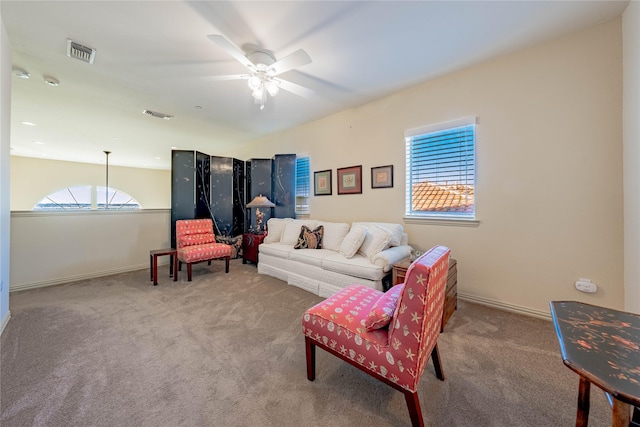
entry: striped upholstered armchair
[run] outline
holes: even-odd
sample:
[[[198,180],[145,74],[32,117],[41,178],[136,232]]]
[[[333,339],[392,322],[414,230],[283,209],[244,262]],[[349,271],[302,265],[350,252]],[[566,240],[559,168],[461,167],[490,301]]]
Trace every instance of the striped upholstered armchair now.
[[[366,286],[354,284],[340,291],[306,311],[302,323],[306,346],[307,378],[313,382],[315,378],[315,348],[319,347],[356,367],[404,394],[413,426],[423,426],[424,422],[418,396],[418,384],[428,360],[432,359],[436,378],[444,379],[437,343],[442,319],[445,286],[447,280],[450,249],[443,246],[436,246],[412,263],[407,271],[405,283],[397,285],[384,293]]]
[[[174,270],[174,281],[177,281],[178,272],[182,262],[187,264],[188,281],[192,281],[192,263],[207,261],[211,264],[211,260],[224,258],[226,263],[225,272],[229,273],[229,262],[231,254],[231,248],[228,244],[217,243],[213,230],[213,224],[211,219],[196,219],[192,220],[176,220],[176,239],[177,251],[176,264],[178,264]]]

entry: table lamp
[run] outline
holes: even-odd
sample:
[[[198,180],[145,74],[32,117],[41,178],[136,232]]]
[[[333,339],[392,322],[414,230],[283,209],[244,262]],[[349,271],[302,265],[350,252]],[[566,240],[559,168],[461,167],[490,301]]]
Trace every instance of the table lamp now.
[[[257,232],[259,235],[262,231],[262,222],[264,215],[259,208],[270,208],[275,207],[275,204],[266,197],[261,194],[255,197],[251,202],[246,205],[247,208],[256,208],[256,220]]]

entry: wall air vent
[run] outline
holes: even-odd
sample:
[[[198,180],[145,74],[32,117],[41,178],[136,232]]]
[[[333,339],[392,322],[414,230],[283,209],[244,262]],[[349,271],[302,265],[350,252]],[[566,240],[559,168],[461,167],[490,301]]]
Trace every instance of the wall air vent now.
[[[67,39],[67,51],[66,53],[68,57],[74,58],[93,65],[95,57],[96,50],[82,45]]]
[[[168,114],[162,113],[157,112],[145,109],[144,111],[143,109],[143,113],[150,116],[163,119],[166,120],[170,120],[174,117],[173,116]]]

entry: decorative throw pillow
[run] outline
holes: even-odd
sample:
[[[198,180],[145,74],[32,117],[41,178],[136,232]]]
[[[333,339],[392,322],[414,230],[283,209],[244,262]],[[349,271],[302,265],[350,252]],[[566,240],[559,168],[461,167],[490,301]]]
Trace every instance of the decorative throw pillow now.
[[[362,255],[369,259],[371,259],[378,253],[386,248],[390,240],[390,234],[384,229],[377,227],[369,227],[365,238],[358,251]]]
[[[368,331],[383,328],[389,324],[395,312],[398,300],[404,288],[404,283],[395,286],[379,297],[372,307],[367,317],[365,318],[364,325]]]
[[[302,225],[300,234],[297,242],[294,247],[294,249],[322,249],[322,240],[324,231],[324,227],[321,225],[312,230],[308,227],[306,225]]]
[[[346,258],[352,258],[356,253],[362,244],[367,234],[367,230],[364,226],[359,226],[353,225],[349,232],[344,239],[340,247],[339,252],[341,254]]]

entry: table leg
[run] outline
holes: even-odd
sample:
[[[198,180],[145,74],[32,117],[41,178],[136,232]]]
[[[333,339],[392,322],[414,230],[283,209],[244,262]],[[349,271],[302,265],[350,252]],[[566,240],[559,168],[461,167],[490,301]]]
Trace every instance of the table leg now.
[[[158,275],[157,270],[157,255],[154,255],[153,258],[153,278],[154,286],[157,286],[158,283],[157,280]]]
[[[170,269],[169,275],[170,277],[173,276],[174,266],[174,255],[170,255],[170,265],[169,269]]]
[[[153,281],[153,255],[150,254],[150,280]]]
[[[576,418],[576,427],[588,427],[588,420],[590,405],[590,382],[584,377],[580,376],[579,388],[578,403],[578,408]]]
[[[630,405],[615,398],[614,399],[613,404],[612,423],[612,427],[628,427],[630,423]]]

